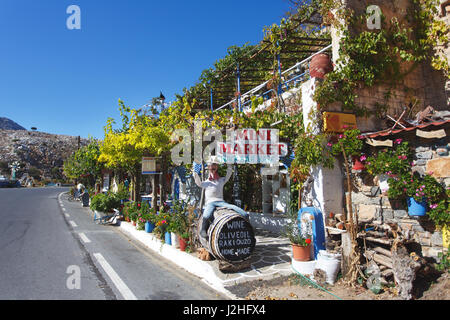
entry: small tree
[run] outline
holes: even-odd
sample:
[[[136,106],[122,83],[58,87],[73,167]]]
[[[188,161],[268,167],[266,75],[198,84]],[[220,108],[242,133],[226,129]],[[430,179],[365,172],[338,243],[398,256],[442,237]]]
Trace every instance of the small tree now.
[[[93,186],[95,183],[97,177],[100,176],[102,167],[98,160],[100,155],[100,151],[99,142],[92,138],[89,144],[79,149],[75,152],[65,161],[63,166],[65,175],[69,178],[74,179],[79,179],[88,185]]]
[[[355,283],[359,269],[359,262],[358,248],[356,240],[357,232],[357,217],[355,222],[353,218],[353,212],[351,195],[352,191],[352,179],[350,166],[351,164],[351,156],[355,156],[359,155],[363,146],[363,142],[360,138],[360,131],[357,129],[350,129],[337,136],[337,141],[332,139],[333,142],[329,142],[328,145],[331,149],[331,153],[336,156],[343,156],[344,164],[346,170],[347,184],[347,201],[348,211],[346,228],[349,233],[352,243],[352,248],[350,269],[346,274],[349,279],[349,283]]]

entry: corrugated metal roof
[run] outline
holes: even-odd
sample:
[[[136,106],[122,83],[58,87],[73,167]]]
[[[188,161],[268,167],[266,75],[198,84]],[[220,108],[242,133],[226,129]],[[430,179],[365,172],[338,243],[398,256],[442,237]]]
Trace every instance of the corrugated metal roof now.
[[[384,137],[397,134],[398,133],[411,131],[417,129],[421,129],[426,128],[432,126],[438,127],[450,122],[450,118],[446,120],[434,122],[422,124],[410,127],[391,130],[392,129],[388,129],[376,132],[370,133],[362,133],[361,135],[365,137],[365,138],[369,138]]]

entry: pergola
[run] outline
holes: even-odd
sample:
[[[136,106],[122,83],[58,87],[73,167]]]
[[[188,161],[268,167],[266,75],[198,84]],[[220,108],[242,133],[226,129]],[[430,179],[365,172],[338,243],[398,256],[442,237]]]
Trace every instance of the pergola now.
[[[262,97],[267,100],[275,93],[279,94],[305,79],[308,75],[308,63],[312,55],[322,52],[331,52],[331,38],[326,28],[322,26],[322,18],[317,12],[313,12],[308,18],[299,19],[297,14],[290,17],[290,27],[282,29],[281,37],[277,44],[278,49],[275,55],[272,49],[273,45],[270,40],[265,39],[250,49],[244,56],[240,56],[222,70],[211,70],[211,76],[209,82],[191,88],[190,97],[195,98],[197,102],[197,109],[210,109],[214,111],[226,108],[236,107],[240,110],[249,105],[251,96]],[[278,86],[273,88],[270,81],[276,77]]]

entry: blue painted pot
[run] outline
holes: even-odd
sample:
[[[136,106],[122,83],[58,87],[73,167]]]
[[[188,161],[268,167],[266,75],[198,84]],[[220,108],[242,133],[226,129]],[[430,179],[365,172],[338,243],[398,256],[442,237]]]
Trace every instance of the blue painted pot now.
[[[169,245],[172,245],[171,240],[171,233],[169,232],[165,232],[165,243]]]
[[[147,221],[145,224],[145,230],[147,233],[151,233],[154,229],[155,228],[155,224],[154,224],[151,222]]]
[[[425,198],[421,201],[423,202],[418,202],[412,197],[408,197],[407,200],[408,210],[408,214],[411,216],[423,216],[426,214],[427,210],[427,203],[425,199]]]

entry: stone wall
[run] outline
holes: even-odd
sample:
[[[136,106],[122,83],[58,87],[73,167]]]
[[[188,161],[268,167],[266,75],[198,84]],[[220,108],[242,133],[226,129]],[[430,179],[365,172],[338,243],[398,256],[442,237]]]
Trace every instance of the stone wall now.
[[[428,61],[413,68],[411,72],[406,75],[402,83],[399,83],[395,88],[391,88],[388,84],[381,84],[368,88],[357,89],[357,93],[356,104],[374,112],[379,106],[384,104],[386,94],[389,90],[391,94],[387,104],[387,114],[394,118],[398,118],[406,107],[412,104],[414,107],[409,116],[413,118],[415,114],[430,105],[436,110],[448,110],[448,105],[446,87],[446,79],[442,73],[433,69]],[[410,4],[410,0],[387,1],[385,0],[372,0],[368,1],[360,0],[345,0],[343,5],[354,10],[356,14],[360,14],[364,13],[369,5],[378,5],[388,21],[393,17],[397,18],[399,22],[408,24],[408,18],[407,9]],[[386,120],[381,120],[375,116],[369,117],[357,117],[358,128],[363,132],[376,131],[386,128],[387,126]],[[333,61],[336,62],[339,56],[339,49],[340,35],[332,27]],[[341,111],[340,105],[332,105],[327,108],[328,111]],[[411,63],[404,63],[401,67],[402,71],[408,70],[412,67]],[[446,49],[447,57],[449,56],[450,50]],[[449,23],[450,21],[447,17],[445,22]]]
[[[414,240],[421,245],[423,256],[436,258],[438,253],[442,252],[443,246],[442,232],[435,227],[434,223],[430,221],[427,217],[421,218],[419,220],[409,217],[405,202],[390,200],[386,195],[382,195],[376,179],[363,170],[360,172],[354,172],[356,182],[354,192],[352,192],[352,198],[353,210],[358,213],[358,218],[360,223],[397,223],[402,230],[409,230],[410,236]],[[415,133],[416,131],[400,133],[394,136],[390,136],[389,139],[394,139],[401,138],[409,142],[414,149],[414,162],[413,171],[417,171],[423,174],[431,172],[434,177],[440,181],[445,183],[447,187],[450,187],[450,158],[449,154],[450,146],[450,140],[448,135],[450,132],[450,123],[442,127],[446,130],[447,137],[440,139],[426,139],[417,137]]]

